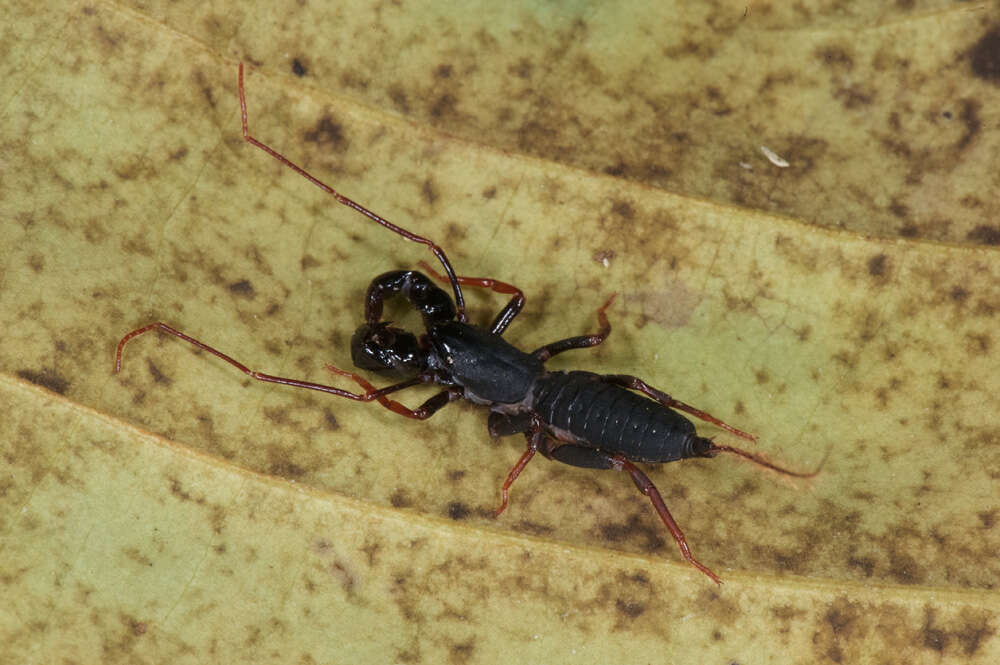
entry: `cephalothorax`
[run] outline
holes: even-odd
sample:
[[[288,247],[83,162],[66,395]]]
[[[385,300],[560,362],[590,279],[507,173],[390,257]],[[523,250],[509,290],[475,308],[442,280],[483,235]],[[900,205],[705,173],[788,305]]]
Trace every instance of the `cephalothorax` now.
[[[180,338],[216,356],[257,380],[309,389],[359,401],[376,401],[399,415],[424,420],[454,400],[464,399],[489,408],[489,433],[495,437],[524,433],[528,446],[503,483],[497,516],[507,507],[509,488],[536,453],[571,466],[626,471],[640,492],[648,497],[688,562],[719,584],[720,578],[693,557],[684,536],[667,509],[658,490],[635,463],[664,463],[692,457],[713,457],[722,452],[733,453],[778,472],[795,477],[814,476],[781,468],[755,454],[699,436],[693,425],[679,410],[750,441],[756,438],[654,388],[635,376],[601,375],[583,371],[551,372],[545,369],[545,361],[565,351],[600,345],[612,330],[605,312],[615,299],[613,294],[597,312],[600,326],[597,333],[558,340],[527,353],[510,344],[501,336],[526,303],[521,289],[496,279],[457,276],[443,250],[430,240],[403,229],[340,194],[249,134],[241,63],[238,71],[243,137],[311,181],[345,205],[407,239],[428,246],[446,271],[442,276],[422,261],[424,272],[400,270],[383,273],[370,282],[365,299],[365,320],[351,338],[351,356],[357,368],[397,379],[398,383],[378,389],[359,375],[327,365],[329,370],[352,379],[366,391],[360,394],[327,385],[261,373],[160,321],[125,334],[116,350],[115,372],[120,372],[124,345],[138,335],[157,329]],[[467,321],[462,286],[487,288],[513,297],[485,329]],[[384,302],[391,298],[403,298],[422,316],[425,332],[417,335],[382,320]],[[412,410],[387,395],[421,384],[440,384],[442,390]],[[432,282],[432,277],[450,284],[454,298]]]

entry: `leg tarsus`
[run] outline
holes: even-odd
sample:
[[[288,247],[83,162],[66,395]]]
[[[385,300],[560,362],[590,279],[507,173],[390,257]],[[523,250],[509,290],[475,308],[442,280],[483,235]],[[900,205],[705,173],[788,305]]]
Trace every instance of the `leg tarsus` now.
[[[620,456],[613,456],[617,468],[627,471],[639,491],[649,498],[661,519],[667,527],[680,549],[682,555],[685,560],[718,584],[722,584],[721,579],[713,572],[694,558],[691,552],[684,535],[667,508],[657,488],[647,476],[630,461]]]
[[[511,469],[502,486],[501,493],[501,504],[494,512],[494,517],[499,517],[505,510],[508,504],[509,489],[523,470],[535,455],[545,435],[540,429],[532,429],[534,430],[524,433],[528,443],[527,448],[518,461]]]

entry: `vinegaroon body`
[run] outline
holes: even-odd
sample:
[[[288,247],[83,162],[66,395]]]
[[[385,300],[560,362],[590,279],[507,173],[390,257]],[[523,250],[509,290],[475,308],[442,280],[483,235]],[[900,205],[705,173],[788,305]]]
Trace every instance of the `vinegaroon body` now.
[[[357,374],[326,365],[330,371],[352,379],[366,391],[358,394],[331,386],[256,372],[229,356],[159,321],[124,335],[116,350],[115,373],[120,372],[124,345],[138,335],[156,329],[174,335],[222,359],[256,380],[315,390],[358,401],[375,401],[399,415],[424,420],[451,402],[462,398],[489,408],[488,430],[493,438],[523,433],[528,446],[503,483],[497,516],[507,507],[509,488],[536,453],[571,466],[626,471],[640,492],[647,496],[678,545],[685,560],[719,584],[719,577],[693,557],[684,535],[672,517],[656,487],[635,463],[664,463],[692,457],[712,457],[722,452],[732,453],[789,476],[808,477],[816,473],[798,473],[774,465],[758,455],[699,436],[691,422],[676,411],[682,411],[750,441],[756,438],[652,387],[634,375],[601,375],[580,371],[546,371],[544,363],[558,353],[600,345],[612,330],[605,312],[614,300],[613,294],[597,312],[600,328],[596,334],[572,337],[544,345],[530,353],[522,352],[501,336],[526,303],[521,289],[496,279],[457,276],[441,247],[388,221],[338,193],[248,133],[242,62],[238,68],[243,137],[345,204],[406,239],[426,245],[440,261],[446,275],[438,275],[423,261],[420,265],[435,278],[449,283],[455,300],[421,271],[400,270],[383,273],[370,282],[365,299],[365,320],[351,338],[351,354],[355,367],[400,380],[392,385],[378,389]],[[487,330],[468,323],[461,286],[481,287],[512,296]],[[418,336],[381,320],[385,300],[401,296],[421,314],[426,331]],[[438,384],[444,388],[414,410],[388,398],[391,393],[422,384]]]

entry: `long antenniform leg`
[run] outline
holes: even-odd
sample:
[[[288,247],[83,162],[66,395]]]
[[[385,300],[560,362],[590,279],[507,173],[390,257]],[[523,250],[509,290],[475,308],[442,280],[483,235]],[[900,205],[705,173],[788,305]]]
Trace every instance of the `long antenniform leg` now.
[[[358,401],[386,400],[385,395],[427,382],[427,379],[421,376],[376,390],[372,386],[372,390],[363,394],[358,394],[331,386],[307,381],[276,376],[253,370],[230,356],[162,322],[157,322],[131,331],[122,338],[116,349],[114,374],[118,374],[121,370],[124,346],[133,338],[153,330],[159,330],[179,338],[223,360],[255,380],[317,391]],[[430,417],[442,404],[423,417]]]
[[[244,69],[242,61],[238,68],[238,87],[241,111],[242,131],[244,139],[249,143],[259,148],[321,189],[334,197],[336,201],[358,212],[391,231],[411,241],[427,246],[441,263],[448,277],[454,292],[457,309],[457,316],[460,321],[466,321],[464,298],[455,273],[443,249],[428,238],[415,234],[387,220],[370,210],[338,192],[269,146],[258,140],[249,133],[243,73]]]

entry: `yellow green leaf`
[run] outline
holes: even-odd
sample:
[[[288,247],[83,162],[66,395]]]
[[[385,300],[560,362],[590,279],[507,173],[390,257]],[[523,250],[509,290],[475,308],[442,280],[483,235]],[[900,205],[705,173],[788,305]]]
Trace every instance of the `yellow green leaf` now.
[[[4,133],[0,182],[0,312],[6,339],[0,350],[1,635],[11,662],[748,662],[995,662],[998,656],[1000,420],[996,322],[1000,306],[996,186],[997,13],[994,6],[925,1],[886,10],[745,4],[692,10],[670,5],[413,5],[31,4],[6,0],[2,75]],[[237,60],[246,59],[250,131],[350,197],[445,248],[460,273],[515,282],[529,301],[505,336],[524,349],[597,329],[596,309],[613,291],[612,333],[603,346],[555,358],[549,366],[631,374],[761,437],[751,449],[795,469],[824,468],[813,480],[790,480],[729,456],[647,468],[699,558],[726,581],[719,588],[683,561],[648,503],[624,476],[533,461],[512,489],[511,507],[494,521],[499,486],[525,445],[517,437],[490,442],[482,407],[456,403],[424,423],[404,419],[379,407],[256,382],[177,338],[151,333],[129,342],[121,374],[112,374],[115,346],[127,331],[160,319],[264,372],[352,388],[323,365],[350,366],[349,344],[371,278],[434,257],[342,206],[241,138],[236,87]],[[488,322],[503,299],[471,290],[473,319]],[[411,406],[433,393],[428,388],[399,394]],[[730,435],[699,422],[700,432],[735,444]],[[413,328],[420,322],[400,309],[392,314]]]

